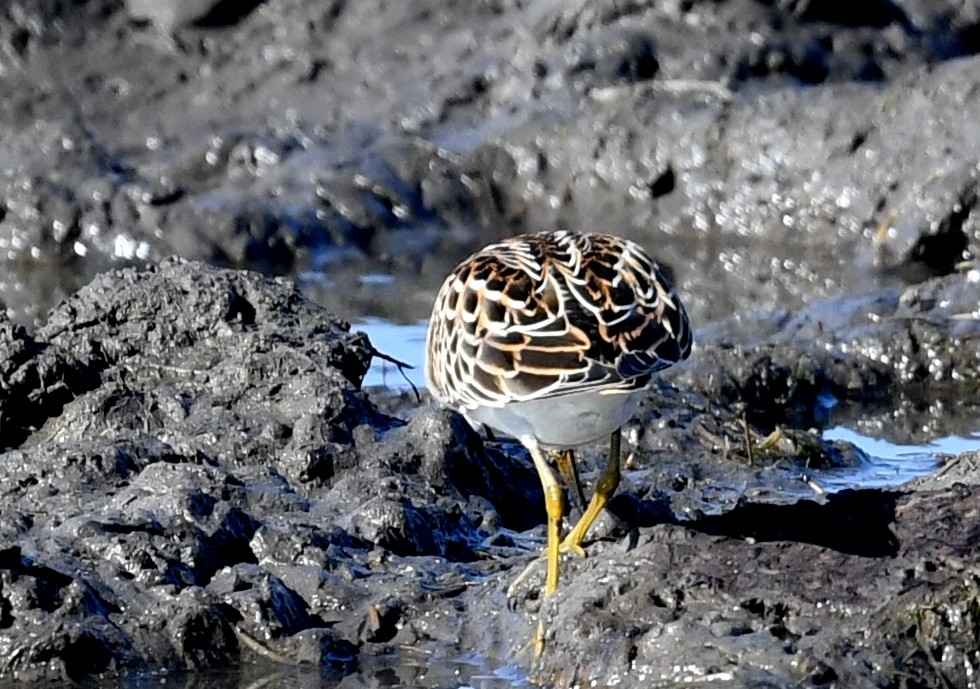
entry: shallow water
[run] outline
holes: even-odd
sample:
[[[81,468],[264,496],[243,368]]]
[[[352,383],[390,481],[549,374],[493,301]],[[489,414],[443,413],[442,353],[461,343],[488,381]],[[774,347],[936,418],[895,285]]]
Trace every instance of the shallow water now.
[[[914,478],[929,474],[941,467],[942,457],[980,449],[980,427],[966,435],[942,435],[925,437],[921,444],[900,444],[867,433],[859,432],[847,422],[823,430],[823,439],[850,442],[866,454],[869,460],[859,466],[813,471],[813,478],[826,492],[835,492],[849,488],[880,488],[896,486]],[[423,373],[426,321],[405,325],[395,324],[379,318],[363,319],[351,326],[366,333],[378,350],[415,367],[402,373],[394,364],[376,358],[364,381],[365,387],[383,386],[392,389],[408,389],[409,381],[421,390],[425,385]]]
[[[237,667],[219,671],[187,673],[164,673],[115,678],[104,678],[79,685],[84,689],[219,689],[287,688],[292,689],[360,689],[364,688],[413,689],[417,687],[444,687],[448,689],[507,689],[535,687],[515,668],[505,666],[494,669],[480,657],[467,657],[451,660],[425,655],[407,648],[403,655],[368,660],[364,666],[346,670],[335,668],[306,665],[295,666],[246,662]]]
[[[843,426],[837,426],[823,430],[823,438],[827,440],[843,440],[851,443],[863,450],[869,456],[869,463],[858,472],[851,469],[825,470],[822,474],[824,480],[823,487],[832,491],[858,487],[891,487],[912,478],[930,473],[941,466],[941,456],[980,450],[980,429],[967,437],[955,435],[934,438],[924,445],[904,445],[862,434]]]

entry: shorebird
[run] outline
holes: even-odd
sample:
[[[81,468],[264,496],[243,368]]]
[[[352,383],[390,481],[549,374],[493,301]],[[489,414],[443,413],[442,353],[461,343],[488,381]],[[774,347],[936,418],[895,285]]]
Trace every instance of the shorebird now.
[[[633,242],[613,235],[557,231],[513,237],[486,247],[461,263],[445,280],[436,298],[427,332],[425,374],[429,389],[436,399],[461,413],[477,429],[481,424],[516,438],[528,449],[542,484],[547,517],[545,597],[557,591],[559,554],[562,549],[584,555],[582,544],[591,526],[614,493],[620,481],[620,429],[634,413],[654,373],[688,357],[693,340],[688,318],[676,292],[644,249]],[[563,493],[544,453],[549,452],[572,489],[579,490],[572,449],[609,436],[610,454],[583,515],[563,541],[560,532],[565,509]]]

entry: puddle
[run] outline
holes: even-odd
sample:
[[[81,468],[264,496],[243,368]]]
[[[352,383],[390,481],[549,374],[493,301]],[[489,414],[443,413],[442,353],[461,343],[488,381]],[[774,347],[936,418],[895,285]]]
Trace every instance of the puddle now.
[[[868,461],[857,467],[821,470],[810,473],[826,492],[835,492],[849,488],[877,488],[894,487],[914,478],[929,474],[941,466],[941,455],[954,455],[969,451],[980,450],[980,428],[965,435],[943,435],[916,439],[922,441],[912,444],[901,444],[853,430],[846,425],[839,425],[823,430],[823,439],[849,441],[867,455]],[[420,389],[425,386],[423,370],[425,339],[427,320],[409,325],[398,325],[379,318],[366,318],[352,325],[353,329],[365,331],[377,349],[415,367],[404,374]],[[384,386],[393,390],[410,389],[409,384],[394,364],[376,358],[365,379],[365,387]],[[967,423],[976,428],[975,415]]]
[[[914,478],[929,474],[940,467],[937,454],[948,451],[938,449],[944,445],[944,439],[937,440],[935,445],[898,445],[881,439],[863,435],[843,426],[837,426],[824,431],[822,435],[825,440],[838,440],[850,442],[867,455],[867,461],[862,466],[823,470],[812,473],[823,489],[829,492],[835,492],[849,488],[879,488],[894,487]],[[974,443],[980,449],[980,437]]]
[[[167,689],[253,689],[257,687],[288,687],[292,689],[349,689],[367,687],[395,689],[414,689],[424,687],[439,687],[451,689],[534,689],[537,685],[532,684],[515,668],[506,666],[495,669],[479,657],[467,657],[451,660],[430,656],[420,657],[420,653],[407,648],[405,653],[397,656],[372,658],[365,657],[356,671],[349,674],[337,669],[308,665],[289,666],[262,662],[245,662],[236,668],[192,673],[179,672],[105,678],[91,683],[82,683],[82,689],[144,689],[148,687]]]
[[[860,434],[845,427],[840,426],[823,431],[823,437],[828,440],[845,440],[858,445],[861,449],[877,458],[884,460],[900,462],[914,460],[923,456],[951,455],[980,450],[980,430],[968,437],[958,436],[949,436],[935,439],[924,445],[902,445]]]
[[[821,486],[830,492],[856,487],[873,488],[893,487],[912,479],[929,474],[941,466],[940,456],[980,450],[980,430],[968,437],[953,435],[931,439],[923,444],[900,444],[862,434],[843,426],[837,426],[824,430],[823,435],[824,440],[840,440],[850,442],[868,455],[868,462],[862,467],[831,470],[826,470],[819,472]]]

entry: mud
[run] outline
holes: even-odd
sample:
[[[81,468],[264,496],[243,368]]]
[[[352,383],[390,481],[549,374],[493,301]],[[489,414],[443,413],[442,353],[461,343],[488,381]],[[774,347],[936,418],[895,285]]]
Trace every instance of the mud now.
[[[839,419],[900,443],[977,431],[980,281],[976,268],[980,12],[972,3],[876,2],[841,10],[835,4],[729,0],[714,3],[560,2],[175,2],[46,0],[0,7],[0,331],[0,684],[141,682],[165,676],[184,686],[282,681],[400,682],[444,686],[478,673],[557,686],[664,686],[724,681],[739,686],[972,687],[978,664],[975,454],[945,457],[936,473],[888,490],[823,491],[824,477],[868,462],[860,447],[822,440],[819,429]],[[503,235],[558,227],[609,231],[639,240],[669,268],[698,329],[696,355],[658,381],[625,432],[627,460],[620,492],[595,526],[588,558],[563,557],[559,592],[543,602],[538,564],[508,593],[543,545],[543,506],[536,474],[519,445],[481,437],[457,417],[405,392],[360,389],[375,350],[340,319],[378,316],[405,323],[424,318],[445,272],[471,251]],[[580,456],[588,492],[605,449],[595,446]],[[540,659],[527,650],[541,617],[548,640]]]
[[[978,11],[971,3],[881,2],[843,14],[830,3],[764,3],[747,0],[714,3],[518,2],[313,3],[300,0],[241,2],[13,2],[0,13],[0,141],[0,298],[16,321],[27,323],[109,265],[152,262],[171,255],[304,277],[306,292],[348,320],[369,314],[409,323],[423,317],[441,276],[462,257],[493,239],[520,231],[565,227],[602,229],[640,239],[672,268],[699,324],[738,312],[795,308],[815,300],[950,271],[976,243],[976,64]],[[386,275],[386,288],[362,279],[364,275]]]
[[[912,675],[925,686],[964,685],[975,660],[973,516],[978,495],[964,454],[931,479],[885,491],[812,492],[823,469],[862,462],[862,452],[844,442],[829,443],[792,420],[809,418],[831,390],[844,390],[872,370],[882,399],[908,389],[907,376],[856,346],[835,353],[850,330],[875,340],[897,362],[917,318],[867,318],[887,302],[900,314],[925,314],[946,379],[975,376],[976,341],[956,317],[963,303],[978,304],[978,282],[969,273],[929,281],[898,296],[887,290],[860,308],[847,298],[812,310],[838,314],[840,327],[798,349],[808,375],[789,391],[776,356],[708,340],[692,364],[655,388],[625,432],[629,457],[621,490],[595,528],[587,559],[564,558],[559,593],[542,602],[540,567],[534,566],[508,598],[508,589],[541,549],[544,513],[537,477],[524,451],[513,443],[484,440],[456,415],[422,404],[379,400],[402,416],[381,412],[358,386],[372,355],[369,343],[281,281],[171,259],[150,271],[106,273],[51,312],[35,331],[3,323],[3,486],[0,644],[4,679],[31,682],[226,668],[249,660],[321,666],[339,675],[410,650],[449,660],[475,655],[490,665],[514,665],[544,684],[624,683],[719,677],[778,686],[817,685],[837,680],[852,686],[898,685]],[[766,444],[752,395],[729,401],[721,378],[780,402],[783,442]],[[548,647],[538,660],[525,648],[539,615],[547,621]],[[583,454],[586,485],[594,479],[602,447]],[[915,386],[943,386],[945,378],[924,376]]]

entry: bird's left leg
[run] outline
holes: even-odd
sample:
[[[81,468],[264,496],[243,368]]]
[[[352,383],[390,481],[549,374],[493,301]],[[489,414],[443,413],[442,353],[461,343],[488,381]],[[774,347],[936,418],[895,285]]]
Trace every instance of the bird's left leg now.
[[[551,451],[550,453],[555,462],[558,469],[565,482],[567,488],[573,499],[576,504],[576,507],[584,513],[586,506],[586,500],[582,489],[575,462],[573,450],[566,450],[564,451]]]
[[[564,502],[561,488],[558,483],[540,449],[534,445],[528,445],[534,463],[539,475],[544,493],[547,516],[547,542],[546,549],[547,567],[545,591],[545,596],[549,596],[557,590],[558,584],[558,566],[561,522],[564,514]]]
[[[564,515],[564,506],[563,493],[542,452],[533,442],[525,441],[539,475],[544,493],[547,516],[547,539],[546,552],[547,566],[544,593],[545,600],[554,594],[558,587],[560,535],[561,521]],[[535,659],[543,652],[545,641],[544,608],[539,613],[538,627],[533,642]]]

